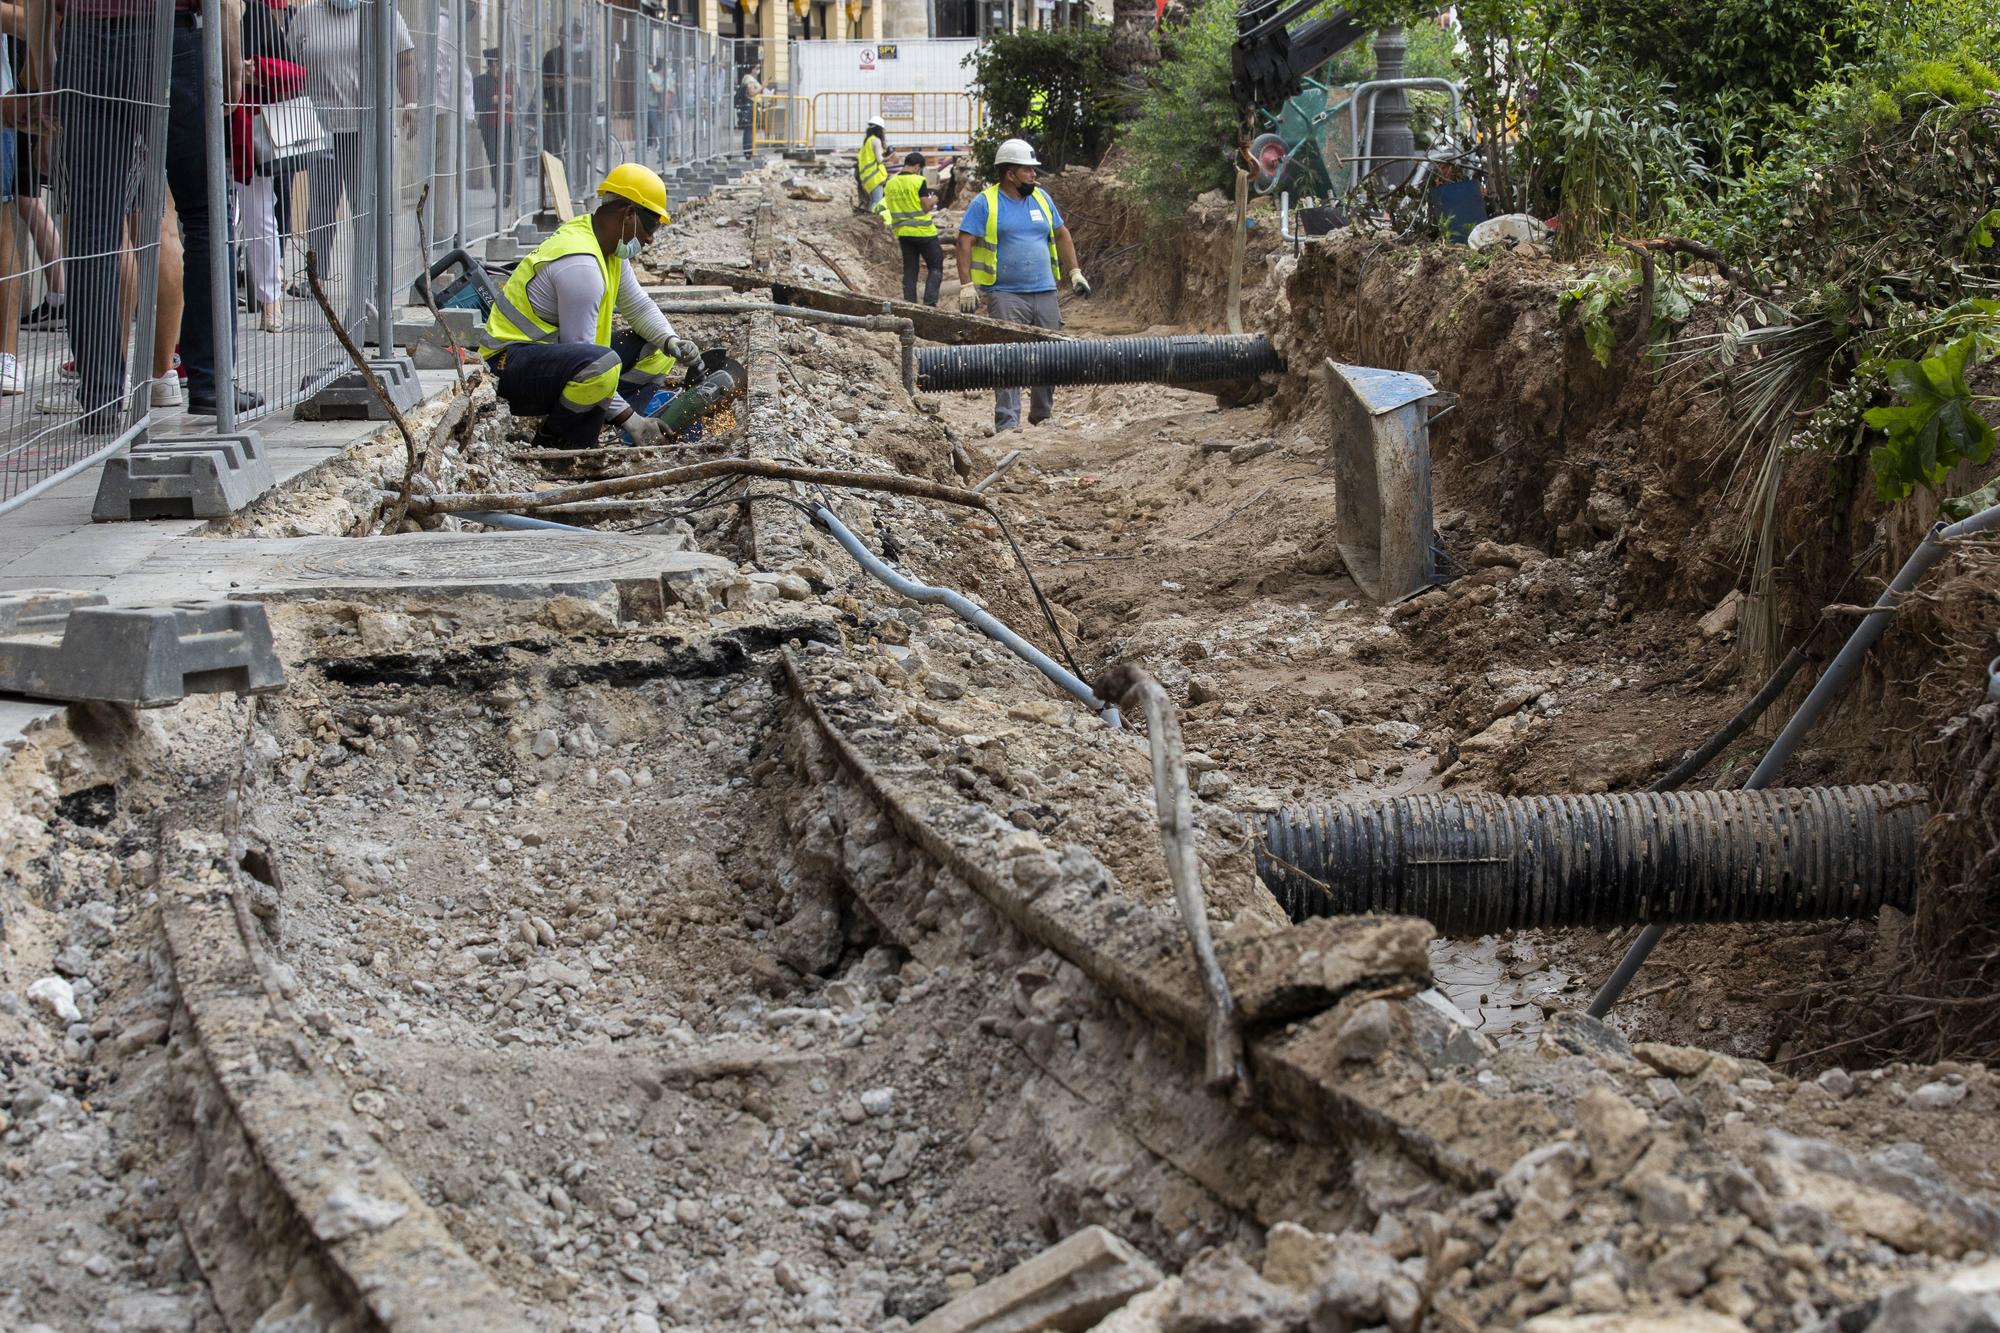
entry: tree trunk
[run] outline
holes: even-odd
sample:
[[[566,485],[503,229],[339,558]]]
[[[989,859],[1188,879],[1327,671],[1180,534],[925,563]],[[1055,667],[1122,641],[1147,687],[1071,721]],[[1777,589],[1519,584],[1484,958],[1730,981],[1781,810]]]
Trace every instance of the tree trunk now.
[[[1113,0],[1112,31],[1105,62],[1113,77],[1123,79],[1134,77],[1160,60],[1154,36],[1157,15],[1154,0]]]

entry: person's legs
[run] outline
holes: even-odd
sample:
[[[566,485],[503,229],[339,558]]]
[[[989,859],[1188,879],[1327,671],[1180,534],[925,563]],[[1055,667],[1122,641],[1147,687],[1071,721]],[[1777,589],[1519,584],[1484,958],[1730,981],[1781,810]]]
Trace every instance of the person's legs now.
[[[160,246],[153,353],[150,371],[154,385],[152,401],[155,406],[173,406],[183,401],[179,379],[173,371],[173,357],[178,343],[183,312],[184,260],[178,218],[169,200],[159,227]]]
[[[509,347],[495,387],[515,416],[543,416],[535,441],[537,447],[583,448],[594,445],[604,420],[603,404],[613,395],[623,363],[617,351],[586,343],[565,344],[521,344]]]
[[[647,343],[631,330],[621,330],[612,337],[612,349],[621,360],[617,392],[636,408],[642,406],[661,385],[675,362],[659,345]]]
[[[488,173],[489,187],[497,193],[500,189],[501,173],[501,163],[498,126],[482,120],[479,131],[481,140],[488,163]]]
[[[144,110],[129,77],[134,68],[149,68],[150,34],[138,25],[73,17],[64,25],[58,75],[62,157],[68,189],[62,246],[68,267],[67,336],[79,375],[79,402],[88,415],[85,430],[109,433],[121,423],[117,409],[125,389],[125,351],[122,338],[120,254],[124,250],[128,184],[140,139],[135,107]]]
[[[934,236],[924,240],[924,260],[927,271],[923,304],[934,307],[938,305],[943,271],[943,253],[940,239]],[[906,278],[906,287],[913,286]]]
[[[1011,322],[1031,323],[1031,296],[1018,293],[1000,291],[987,288],[987,314],[992,318]],[[1020,390],[1016,386],[995,389],[994,431],[998,433],[1018,428],[1020,424]]]
[[[199,403],[216,397],[219,372],[225,382],[233,362],[234,311],[230,311],[219,346],[210,285],[210,268],[215,259],[215,226],[220,225],[225,243],[227,220],[210,216],[204,124],[205,105],[204,62],[200,31],[177,26],[173,30],[174,47],[168,118],[167,181],[181,222],[184,282],[180,345],[190,401]]]
[[[1028,297],[1028,317],[1020,321],[1045,329],[1059,329],[1062,325],[1057,292],[1035,293]],[[1038,385],[1031,389],[1028,422],[1034,424],[1049,420],[1053,415],[1054,386]]]
[[[280,305],[280,260],[275,219],[275,181],[270,175],[254,174],[242,188],[242,212],[243,244],[251,298],[260,310],[263,329],[274,332],[282,329],[282,309]]]
[[[902,295],[905,302],[915,302],[917,298],[917,281],[919,264],[924,252],[923,241],[908,237],[897,237],[902,260]]]
[[[16,261],[23,251],[15,242],[19,225],[12,209],[0,207],[0,394],[21,393],[22,383],[17,361],[25,266]],[[0,130],[0,205],[10,204],[14,198],[16,135],[13,131]]]

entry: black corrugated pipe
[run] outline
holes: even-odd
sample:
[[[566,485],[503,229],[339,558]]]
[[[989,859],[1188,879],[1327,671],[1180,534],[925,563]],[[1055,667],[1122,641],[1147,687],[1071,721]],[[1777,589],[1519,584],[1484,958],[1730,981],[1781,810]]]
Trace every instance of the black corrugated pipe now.
[[[1268,816],[1257,855],[1258,872],[1291,917],[1385,913],[1424,917],[1444,935],[1475,935],[1527,927],[1607,927],[1641,921],[1683,923],[1862,916],[1888,905],[1908,910],[1914,903],[1918,833],[1928,814],[1921,789],[1902,784],[1747,791],[1650,792],[1516,798],[1474,794],[1397,797],[1284,810]]]
[[[1284,364],[1267,337],[1260,335],[1141,337],[924,348],[917,349],[917,388],[930,392],[1038,385],[1087,385],[1125,383],[1193,384],[1250,378],[1284,369]]]

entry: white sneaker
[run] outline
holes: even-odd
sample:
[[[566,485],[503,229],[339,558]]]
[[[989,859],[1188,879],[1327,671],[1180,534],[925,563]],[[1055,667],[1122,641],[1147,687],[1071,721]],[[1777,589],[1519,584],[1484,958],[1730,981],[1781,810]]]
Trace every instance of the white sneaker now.
[[[183,405],[184,399],[179,378],[170,373],[152,381],[150,392],[150,405],[157,408],[177,407]]]
[[[18,395],[24,392],[23,376],[20,369],[17,355],[0,353],[0,395]]]

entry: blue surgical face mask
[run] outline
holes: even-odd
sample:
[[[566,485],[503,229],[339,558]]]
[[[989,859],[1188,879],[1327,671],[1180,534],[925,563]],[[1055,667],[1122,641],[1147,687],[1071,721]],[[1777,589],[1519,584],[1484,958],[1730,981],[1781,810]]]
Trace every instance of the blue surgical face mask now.
[[[614,251],[615,255],[622,260],[636,259],[641,249],[641,242],[636,238],[630,238],[619,242]]]

